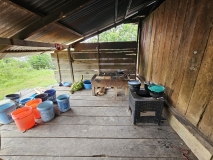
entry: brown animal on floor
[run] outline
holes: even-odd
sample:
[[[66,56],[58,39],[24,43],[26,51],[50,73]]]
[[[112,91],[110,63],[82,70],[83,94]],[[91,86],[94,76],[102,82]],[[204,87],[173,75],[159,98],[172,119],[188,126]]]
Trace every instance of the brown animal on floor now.
[[[105,94],[105,87],[100,87],[98,91],[96,92],[96,96],[97,95],[101,96]]]

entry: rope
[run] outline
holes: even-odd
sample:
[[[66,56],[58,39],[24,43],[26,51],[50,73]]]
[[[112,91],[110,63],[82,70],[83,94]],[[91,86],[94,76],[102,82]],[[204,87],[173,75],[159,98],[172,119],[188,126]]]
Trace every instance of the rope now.
[[[185,160],[190,160],[185,156],[190,153],[189,152],[188,150],[185,150],[181,148],[175,147],[177,146],[170,145],[171,147],[176,149],[177,150],[182,152],[182,156],[183,156]]]

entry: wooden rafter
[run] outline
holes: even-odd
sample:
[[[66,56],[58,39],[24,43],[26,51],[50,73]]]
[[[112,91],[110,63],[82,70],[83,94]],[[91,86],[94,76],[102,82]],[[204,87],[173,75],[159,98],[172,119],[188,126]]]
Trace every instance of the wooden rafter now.
[[[129,0],[129,1],[126,11],[125,16],[125,20],[127,16],[132,2],[132,0]]]
[[[128,11],[128,15],[126,15],[127,18],[129,14],[130,15],[136,12],[138,12],[142,10],[150,5],[154,4],[154,2],[155,4],[157,0],[150,0],[146,2],[139,5],[130,11]]]
[[[24,46],[39,47],[48,47],[55,48],[55,44],[53,43],[49,43],[39,42],[29,41],[17,39],[7,38],[0,38],[0,45],[4,45],[15,46]],[[63,48],[68,48],[68,46],[67,45],[63,45],[62,44]]]
[[[72,13],[80,9],[84,6],[85,6],[94,1],[95,0],[89,0],[91,1],[85,0],[81,0],[77,2],[79,3],[73,3],[73,1],[71,1],[67,3],[61,7],[57,9],[48,15],[40,18],[41,19],[37,20],[30,24],[24,29],[19,32],[10,38],[19,39],[25,39],[31,35],[31,34],[45,26],[55,22],[63,18],[67,15]]]
[[[114,22],[116,25],[117,18],[117,16],[118,12],[117,14],[118,8],[118,0],[115,0],[115,15]]]
[[[81,37],[83,37],[83,35],[79,33],[73,29],[72,30],[69,26],[69,28],[59,23],[56,23],[56,25],[65,30],[72,33],[77,35]]]

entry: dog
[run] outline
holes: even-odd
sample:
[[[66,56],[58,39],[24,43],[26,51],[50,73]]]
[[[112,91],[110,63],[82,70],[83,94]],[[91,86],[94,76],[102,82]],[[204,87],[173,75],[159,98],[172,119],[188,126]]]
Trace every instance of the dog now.
[[[97,96],[101,96],[105,94],[105,87],[100,87],[98,91],[96,93]]]

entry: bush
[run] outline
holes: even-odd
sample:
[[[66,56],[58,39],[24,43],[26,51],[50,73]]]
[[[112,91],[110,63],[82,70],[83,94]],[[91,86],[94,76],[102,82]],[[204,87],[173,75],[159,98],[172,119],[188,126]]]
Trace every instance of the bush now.
[[[29,57],[29,62],[33,68],[38,70],[41,69],[52,69],[53,67],[52,61],[50,55],[48,54],[42,54],[38,55],[34,55]]]
[[[49,70],[42,69],[42,70],[33,69],[31,65],[32,64],[28,62],[29,58],[30,57],[24,57],[20,58],[9,58],[0,60],[0,100],[4,98],[6,96],[4,95],[15,93],[19,91],[20,90],[27,88],[32,88],[40,86],[41,87],[48,86],[52,84],[56,84],[57,83],[54,76],[54,72],[55,71],[47,69]],[[50,64],[44,66],[52,66],[50,62]]]

